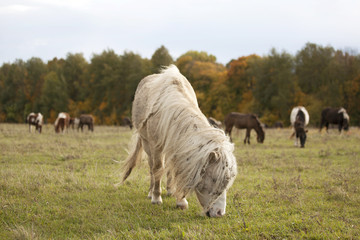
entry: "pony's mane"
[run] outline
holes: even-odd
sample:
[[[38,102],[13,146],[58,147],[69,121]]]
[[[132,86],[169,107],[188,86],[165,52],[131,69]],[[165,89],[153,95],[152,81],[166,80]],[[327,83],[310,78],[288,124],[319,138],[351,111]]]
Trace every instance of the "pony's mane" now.
[[[218,181],[214,184],[214,197],[213,201],[225,190],[230,187],[236,174],[236,161],[232,153],[234,148],[232,144],[222,130],[211,127],[207,119],[199,109],[195,93],[187,79],[183,76],[175,66],[171,66],[162,70],[154,84],[158,84],[159,92],[151,113],[155,118],[159,119],[156,131],[156,148],[161,149],[166,161],[165,163],[166,171],[170,171],[173,177],[169,187],[173,190],[175,197],[182,198],[190,192],[194,190],[201,180],[212,156],[216,158],[216,166],[214,171],[216,172]]]
[[[349,122],[350,118],[345,109],[343,108],[339,108],[341,109],[337,112],[339,113],[343,113],[343,116],[345,120],[346,118]]]

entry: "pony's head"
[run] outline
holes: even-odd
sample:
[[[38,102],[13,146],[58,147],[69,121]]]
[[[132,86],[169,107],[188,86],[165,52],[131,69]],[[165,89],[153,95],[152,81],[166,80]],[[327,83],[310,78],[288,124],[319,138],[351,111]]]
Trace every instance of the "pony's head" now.
[[[227,190],[232,184],[235,178],[237,171],[236,160],[232,152],[214,152],[210,154],[208,164],[203,168],[201,172],[202,176],[201,180],[196,187],[195,190],[196,195],[200,203],[203,208],[206,215],[210,217],[220,217],[224,215],[226,210],[226,196]]]
[[[265,133],[261,124],[259,123],[257,128],[255,128],[255,130],[257,133],[257,142],[259,143],[263,143],[265,138]]]

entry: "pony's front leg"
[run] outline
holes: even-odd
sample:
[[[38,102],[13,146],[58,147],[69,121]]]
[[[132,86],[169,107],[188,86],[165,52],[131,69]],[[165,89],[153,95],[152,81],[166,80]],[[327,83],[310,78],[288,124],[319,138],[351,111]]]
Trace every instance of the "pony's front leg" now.
[[[153,190],[154,186],[154,177],[151,167],[150,168],[150,185],[149,189],[148,198],[151,199],[152,197]]]
[[[179,199],[181,200],[177,199],[176,206],[181,209],[184,210],[188,208],[188,202],[185,197],[183,198]]]
[[[250,129],[246,129],[246,135],[244,140],[244,144],[246,144],[246,141],[249,145],[250,143]]]
[[[172,176],[169,170],[167,173],[167,188],[166,186],[167,191],[167,195],[170,196],[174,193],[172,192],[170,187],[172,179]]]

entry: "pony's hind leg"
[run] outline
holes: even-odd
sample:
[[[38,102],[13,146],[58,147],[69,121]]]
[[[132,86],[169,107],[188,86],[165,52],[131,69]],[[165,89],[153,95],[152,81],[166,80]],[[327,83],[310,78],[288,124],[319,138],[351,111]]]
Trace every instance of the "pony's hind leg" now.
[[[160,153],[157,151],[151,151],[151,149],[155,149],[150,147],[148,142],[147,141],[143,139],[142,144],[146,153],[147,153],[148,157],[148,161],[150,169],[150,179],[151,177],[148,198],[151,198],[151,202],[154,204],[160,204],[162,203],[161,192],[161,180],[163,169],[164,168],[162,159]]]
[[[154,178],[154,185],[152,191],[152,195],[151,202],[154,204],[160,204],[162,203],[161,192],[161,179],[164,169],[163,161],[159,152],[155,151],[155,154],[152,155],[152,159],[153,163],[152,171]]]
[[[154,182],[153,165],[153,161],[150,149],[149,144],[145,139],[142,139],[142,145],[144,150],[147,154],[148,156],[148,161],[150,172],[150,181],[149,192],[147,197],[150,199],[152,198],[152,195],[154,186]]]

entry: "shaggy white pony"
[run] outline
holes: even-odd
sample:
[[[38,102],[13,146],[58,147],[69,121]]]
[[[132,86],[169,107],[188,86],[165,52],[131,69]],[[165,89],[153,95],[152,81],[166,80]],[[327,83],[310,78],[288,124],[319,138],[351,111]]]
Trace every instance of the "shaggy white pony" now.
[[[195,191],[199,201],[208,216],[217,217],[225,214],[226,202],[226,191],[232,184],[237,173],[236,159],[233,154],[233,145],[223,131],[212,127],[199,108],[194,90],[188,81],[179,71],[176,66],[171,65],[159,74],[155,74],[145,77],[139,84],[136,91],[132,111],[133,123],[136,129],[134,136],[135,144],[126,161],[123,180],[127,178],[137,163],[141,160],[142,150],[148,153],[151,179],[149,196],[153,203],[159,204],[162,202],[161,195],[160,180],[165,170],[168,174],[168,190],[177,198],[177,207],[187,208],[188,204],[185,198],[190,192]]]

